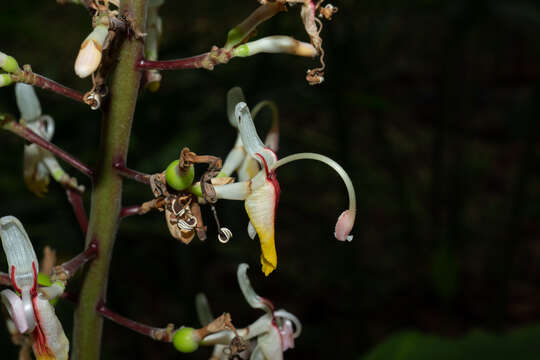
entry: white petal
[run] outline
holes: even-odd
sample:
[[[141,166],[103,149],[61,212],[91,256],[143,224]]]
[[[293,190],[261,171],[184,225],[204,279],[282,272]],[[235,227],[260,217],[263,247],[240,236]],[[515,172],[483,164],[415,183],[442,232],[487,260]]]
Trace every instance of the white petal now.
[[[56,360],[68,360],[69,342],[65,334],[61,324],[56,315],[54,309],[47,299],[39,294],[35,300],[36,307],[36,311],[39,315],[39,326],[45,338],[47,347],[54,355]],[[36,341],[34,344],[34,351],[36,351]]]
[[[252,308],[256,308],[261,309],[267,312],[267,313],[271,313],[273,309],[273,306],[269,300],[263,298],[256,294],[256,293],[251,285],[249,278],[247,276],[247,270],[250,266],[244,263],[243,263],[238,266],[237,275],[238,281],[242,292],[246,300]]]
[[[15,92],[17,105],[21,114],[21,117],[28,122],[36,119],[40,116],[42,112],[39,100],[32,85],[21,83],[15,83]]]
[[[251,339],[267,332],[272,326],[273,317],[271,313],[267,313],[258,319],[248,327],[247,335],[246,339]]]
[[[281,318],[286,320],[290,320],[294,325],[295,326],[295,330],[293,334],[294,338],[295,338],[299,337],[302,331],[302,326],[300,320],[294,315],[282,309],[280,309],[274,312],[275,317]]]
[[[241,102],[236,105],[235,112],[235,116],[238,121],[238,126],[241,138],[245,148],[249,155],[254,158],[269,169],[277,160],[275,153],[269,148],[265,147],[258,135],[255,127],[248,107],[245,102]],[[257,155],[258,154],[263,157],[264,161]],[[263,164],[265,160],[266,164]]]
[[[261,351],[266,359],[271,360],[283,360],[283,354],[281,346],[281,337],[279,331],[276,326],[271,326],[268,332],[258,337],[258,346],[260,346]]]
[[[198,294],[197,294],[195,299],[197,315],[202,326],[205,326],[214,320],[207,298],[204,293],[200,293]]]
[[[215,190],[217,198],[221,199],[236,200],[245,200],[251,192],[250,182],[246,181],[240,182],[230,184],[220,185],[214,185]]]
[[[240,166],[237,172],[238,172],[238,180],[241,181],[246,181],[254,177],[261,169],[260,169],[258,161],[254,159],[254,158],[250,156],[246,156],[244,160]]]
[[[227,176],[231,176],[234,171],[239,168],[243,161],[246,156],[246,152],[244,148],[240,137],[238,136],[234,145],[233,149],[230,151],[225,160],[222,167],[221,172],[225,173]]]
[[[299,41],[289,36],[284,36],[276,35],[263,38],[242,45],[237,49],[247,49],[248,51],[246,55],[251,56],[260,53],[285,53],[299,56],[312,57],[316,56],[318,53],[317,49],[309,43]]]
[[[201,345],[218,345],[216,344],[228,345],[230,342],[235,336],[234,332],[230,330],[224,330],[226,331],[222,331],[215,333],[211,334],[207,336],[203,339],[201,341]]]
[[[246,101],[242,89],[239,87],[233,87],[228,91],[227,96],[227,112],[229,121],[232,126],[236,128],[238,127],[238,123],[237,119],[235,115],[235,108],[238,103]]]
[[[57,298],[61,295],[63,294],[65,288],[59,281],[55,281],[51,286],[45,287],[41,287],[39,290],[42,295],[48,300],[52,300]]]
[[[222,344],[219,344],[215,345],[213,350],[211,360],[229,360],[229,355],[227,355],[228,344],[226,345]]]
[[[261,347],[262,346],[257,345],[254,349],[250,357],[250,360],[265,360],[265,358],[262,352]]]
[[[52,139],[55,129],[55,125],[54,120],[49,115],[44,115],[30,122],[27,122],[26,126],[31,130],[40,136],[49,141]]]
[[[294,339],[293,332],[294,332],[293,328],[292,321],[291,321],[287,319],[283,321],[283,325],[281,326],[279,330],[281,339],[281,344],[282,350],[283,352],[290,348],[294,348]]]
[[[0,293],[3,302],[8,312],[16,327],[18,332],[22,334],[29,330],[29,326],[24,312],[22,300],[10,289],[6,289],[1,292]]]
[[[35,252],[28,236],[23,226],[18,219],[12,216],[0,217],[0,236],[2,240],[2,244],[8,261],[10,277],[13,273],[14,278],[10,278],[19,289],[29,289],[33,288],[37,280],[37,270],[39,266]]]

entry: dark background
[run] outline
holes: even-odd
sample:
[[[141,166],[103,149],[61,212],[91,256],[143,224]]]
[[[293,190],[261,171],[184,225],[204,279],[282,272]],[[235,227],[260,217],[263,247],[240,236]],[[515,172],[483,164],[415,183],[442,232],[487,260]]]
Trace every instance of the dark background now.
[[[529,328],[540,320],[540,139],[538,122],[540,113],[540,7],[533,1],[442,0],[370,1],[335,1],[340,11],[322,30],[327,65],[326,80],[321,86],[310,87],[304,79],[306,69],[316,67],[316,61],[284,55],[259,55],[216,67],[214,71],[192,70],[165,72],[159,93],[142,92],[135,116],[127,165],[147,173],[162,171],[184,145],[199,153],[225,157],[236,137],[226,118],[225,95],[234,84],[242,87],[251,106],[264,99],[274,100],[280,108],[281,134],[279,156],[305,151],[323,153],[337,160],[348,171],[356,187],[358,208],[353,243],[338,243],[332,235],[336,218],[347,205],[345,188],[337,175],[319,163],[299,162],[278,171],[282,192],[275,227],[279,263],[277,271],[266,279],[259,270],[259,245],[245,234],[247,219],[242,202],[218,202],[221,223],[233,230],[234,238],[226,246],[217,243],[215,226],[206,208],[204,213],[209,229],[209,240],[183,245],[169,237],[162,213],[125,219],[121,225],[113,256],[107,305],[121,314],[154,326],[177,325],[198,326],[193,301],[196,292],[206,292],[215,315],[228,310],[237,326],[244,327],[261,315],[244,302],[236,281],[236,266],[243,261],[251,265],[249,275],[257,292],[301,318],[305,329],[287,358],[359,358],[400,330],[411,329],[457,342],[475,330],[497,335],[485,348],[499,342],[510,330]],[[17,58],[20,64],[30,63],[35,71],[83,92],[90,88],[90,81],[76,78],[72,65],[81,43],[91,29],[87,13],[81,6],[59,5],[52,1],[3,1],[0,12],[0,50]],[[22,178],[22,141],[8,132],[0,132],[0,215],[12,214],[22,220],[39,253],[46,244],[56,248],[60,262],[83,250],[83,237],[61,187],[51,182],[48,196],[38,199],[25,188]],[[164,59],[192,56],[224,43],[227,31],[257,7],[257,1],[168,1],[161,9],[164,33],[160,55]],[[95,164],[101,115],[80,104],[37,89],[44,112],[56,118],[55,143],[90,164]],[[208,358],[210,349],[203,349],[191,355],[180,355],[172,346],[151,340],[105,321],[103,359]],[[285,34],[307,41],[296,6],[259,27],[259,36]],[[125,188],[126,206],[151,199],[150,189],[128,181]],[[0,89],[0,111],[18,115],[12,86]],[[6,329],[0,325],[0,344],[3,358],[16,358],[16,348],[10,344]],[[72,305],[62,301],[56,309],[70,338]],[[528,358],[540,357],[540,330],[537,326],[535,336],[524,342],[533,351]],[[258,122],[261,136],[270,125],[270,113]],[[474,358],[492,358],[481,350]],[[5,258],[0,256],[0,267],[6,268]],[[68,289],[76,292],[76,280]],[[89,190],[84,199],[89,207]]]

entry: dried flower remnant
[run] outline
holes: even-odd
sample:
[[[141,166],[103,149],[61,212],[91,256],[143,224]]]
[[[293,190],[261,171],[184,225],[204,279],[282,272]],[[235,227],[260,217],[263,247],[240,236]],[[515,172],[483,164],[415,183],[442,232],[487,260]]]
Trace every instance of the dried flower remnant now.
[[[270,4],[274,3],[294,5],[297,4],[301,4],[300,16],[304,25],[305,30],[309,37],[311,43],[320,55],[320,60],[321,66],[317,68],[307,70],[306,79],[310,85],[314,85],[322,83],[324,80],[324,70],[326,66],[324,60],[324,50],[322,46],[323,39],[319,36],[324,24],[316,17],[317,11],[319,12],[319,17],[331,20],[333,14],[335,14],[339,9],[331,4],[321,7],[324,0],[320,0],[316,3],[312,0],[276,0],[272,1],[268,0],[258,0],[262,4]]]
[[[24,152],[24,180],[29,189],[38,196],[44,196],[47,190],[51,175],[58,182],[64,186],[74,189],[80,192],[84,192],[84,186],[78,185],[76,178],[70,177],[62,168],[54,156],[48,151],[35,144],[25,145]],[[49,115],[42,115],[41,108],[39,101],[32,86],[26,84],[18,83],[15,86],[16,101],[21,115],[21,122],[34,132],[48,141],[52,139],[55,128],[54,120]]]
[[[48,287],[38,288],[38,277],[37,270],[39,266],[36,255],[29,238],[20,221],[11,215],[0,218],[0,235],[4,251],[8,260],[9,272],[13,287],[17,292],[7,289],[0,292],[4,304],[19,334],[31,334],[33,341],[32,347],[37,360],[54,359],[63,360],[68,358],[69,342],[56,315],[52,306],[49,301],[58,297],[63,293],[65,285],[62,281],[56,281]]]
[[[279,360],[283,358],[283,352],[290,348],[294,348],[294,339],[300,336],[302,328],[300,322],[296,316],[282,309],[276,310],[270,301],[258,295],[252,287],[247,274],[248,264],[240,264],[237,271],[237,277],[240,287],[245,299],[252,308],[263,310],[266,313],[246,328],[237,329],[236,331],[226,330],[204,337],[199,344],[208,346],[213,344],[214,348],[211,360],[226,360],[234,356],[246,359]],[[204,324],[212,315],[205,296],[200,294],[195,298],[200,321]]]
[[[230,183],[234,179],[223,176],[217,176],[221,167],[221,159],[213,156],[195,154],[187,148],[183,148],[178,159],[170,163],[164,172],[149,176],[149,184],[156,199],[143,203],[137,212],[141,215],[153,209],[164,211],[168,228],[172,236],[188,245],[196,234],[201,241],[206,239],[206,231],[201,214],[199,203],[215,203],[213,191],[213,185]],[[208,171],[204,173],[199,182],[193,184],[195,175],[194,168],[195,163],[202,163],[209,164]],[[229,229],[220,227],[218,238],[219,242],[226,242],[233,236]]]

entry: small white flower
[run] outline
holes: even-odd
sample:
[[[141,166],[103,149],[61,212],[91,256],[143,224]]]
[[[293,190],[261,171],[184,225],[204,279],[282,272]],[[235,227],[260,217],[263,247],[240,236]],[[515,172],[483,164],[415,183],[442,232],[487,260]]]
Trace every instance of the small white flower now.
[[[263,310],[266,313],[246,328],[239,329],[235,332],[228,330],[215,333],[206,337],[201,341],[201,345],[215,345],[212,359],[225,360],[229,359],[230,352],[229,345],[237,334],[245,340],[253,342],[252,346],[240,354],[244,358],[263,360],[283,360],[283,352],[290,348],[294,348],[294,339],[300,336],[302,328],[300,322],[296,316],[282,309],[274,311],[274,305],[268,300],[256,294],[247,276],[248,264],[240,264],[237,271],[237,276],[240,287],[245,299],[252,308]],[[213,319],[205,295],[197,295],[197,309],[201,322],[204,326]]]
[[[17,293],[9,289],[4,290],[0,293],[3,302],[19,333],[24,334],[31,334],[34,342],[32,347],[37,360],[46,359],[68,360],[69,342],[49,300],[58,297],[64,291],[64,284],[56,282],[49,287],[38,289],[37,281],[39,264],[31,242],[23,226],[18,219],[12,216],[0,217],[0,234],[3,248],[7,258],[11,282]]]

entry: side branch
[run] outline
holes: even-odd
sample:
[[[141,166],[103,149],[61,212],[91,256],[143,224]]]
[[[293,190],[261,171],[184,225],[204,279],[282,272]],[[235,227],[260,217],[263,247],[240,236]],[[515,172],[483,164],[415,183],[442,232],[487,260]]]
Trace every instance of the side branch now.
[[[119,218],[122,219],[126,217],[136,215],[140,215],[141,208],[142,207],[138,205],[135,205],[131,206],[123,207],[120,213]]]
[[[120,176],[139,182],[148,185],[150,185],[150,175],[130,169],[125,166],[123,162],[119,161],[119,162],[114,162],[113,167]]]
[[[81,193],[70,188],[66,188],[66,193],[68,200],[72,206],[76,217],[79,224],[85,236],[87,231],[88,225],[88,221],[86,211],[85,211]]]
[[[51,91],[76,101],[84,103],[84,94],[76,90],[69,88],[43,76],[39,74],[32,72],[30,65],[25,65],[22,70],[18,72],[11,75],[13,81],[20,82],[35,86],[41,88],[45,90]]]
[[[85,164],[73,156],[43,138],[25,126],[17,122],[10,115],[0,115],[0,127],[13,133],[32,143],[34,143],[46,150],[47,150],[57,157],[63,160],[84,174],[91,178],[94,176],[94,171]]]
[[[60,265],[55,268],[56,277],[61,280],[65,281],[72,277],[77,271],[80,268],[89,261],[94,259],[98,254],[98,243],[95,238],[89,245],[86,250],[76,256],[70,260]]]
[[[168,324],[167,327],[163,328],[152,327],[135,321],[122,316],[114,312],[107,308],[102,299],[98,304],[96,310],[98,314],[107,319],[138,333],[149,337],[158,341],[171,342],[173,337],[174,328],[174,324]]]
[[[149,70],[151,69],[160,70],[195,69],[202,68],[209,70],[213,70],[214,66],[220,64],[224,64],[228,62],[232,56],[231,51],[214,46],[210,52],[186,58],[171,60],[153,61],[142,59],[137,63],[137,70]]]

